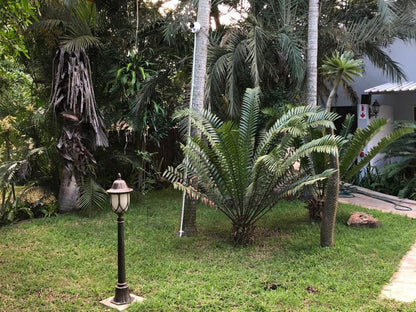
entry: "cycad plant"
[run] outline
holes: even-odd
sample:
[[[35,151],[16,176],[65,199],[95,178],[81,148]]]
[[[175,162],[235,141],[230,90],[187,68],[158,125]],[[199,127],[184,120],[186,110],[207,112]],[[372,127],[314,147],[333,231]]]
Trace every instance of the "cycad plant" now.
[[[337,153],[337,138],[331,135],[318,138],[298,148],[294,148],[296,139],[304,136],[310,127],[333,127],[334,114],[321,111],[311,106],[296,107],[289,111],[274,123],[268,131],[259,131],[259,89],[247,89],[244,96],[239,124],[229,121],[223,121],[206,110],[200,113],[190,110],[185,110],[177,113],[177,117],[189,117],[192,124],[202,135],[191,138],[188,144],[182,146],[184,155],[188,157],[188,180],[184,176],[186,164],[184,163],[175,168],[170,167],[164,174],[178,189],[185,190],[191,195],[201,199],[211,207],[215,207],[225,214],[232,222],[232,238],[236,244],[246,244],[252,240],[255,223],[269,211],[283,196],[297,192],[304,186],[326,178],[332,171],[327,171],[309,177],[304,171],[295,169],[294,164],[311,152]],[[183,181],[193,180],[190,186]]]
[[[349,182],[379,153],[383,151],[386,147],[406,134],[411,133],[414,131],[412,127],[404,126],[396,128],[393,132],[381,139],[376,145],[371,148],[369,152],[357,162],[358,157],[370,140],[376,136],[386,126],[388,121],[383,118],[376,119],[369,124],[365,129],[358,129],[351,135],[348,130],[349,125],[351,125],[350,119],[355,118],[350,115],[345,120],[341,134],[346,140],[344,145],[340,149],[340,176],[342,181]]]

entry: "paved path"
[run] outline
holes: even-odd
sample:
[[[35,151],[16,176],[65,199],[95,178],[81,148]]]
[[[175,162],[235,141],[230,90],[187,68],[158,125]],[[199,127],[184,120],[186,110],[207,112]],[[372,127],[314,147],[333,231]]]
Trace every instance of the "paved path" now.
[[[416,201],[406,200],[400,199],[396,197],[379,193],[355,186],[349,189],[352,192],[344,197],[340,196],[340,202],[358,205],[364,207],[408,216],[416,219]],[[411,302],[416,300],[416,242],[401,260],[398,270],[393,276],[388,284],[383,287],[380,296],[381,298],[392,299],[404,302]]]

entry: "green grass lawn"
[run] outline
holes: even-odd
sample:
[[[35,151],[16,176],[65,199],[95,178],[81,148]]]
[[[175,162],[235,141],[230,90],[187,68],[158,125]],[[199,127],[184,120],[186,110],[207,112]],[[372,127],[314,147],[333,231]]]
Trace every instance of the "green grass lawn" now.
[[[128,311],[416,311],[416,303],[404,304],[379,299],[380,290],[389,280],[397,268],[400,260],[416,239],[416,221],[405,217],[373,211],[369,212],[383,222],[382,228],[373,229],[350,228],[345,225],[350,212],[359,208],[340,204],[336,232],[336,247],[324,249],[319,247],[319,226],[309,222],[307,211],[300,202],[282,202],[258,224],[254,245],[242,248],[232,246],[229,239],[230,223],[220,212],[201,206],[198,210],[198,237],[178,238],[175,234],[178,230],[181,194],[170,190],[163,190],[139,198],[126,214],[125,234],[127,281],[134,294],[146,297],[145,302],[132,305]],[[109,211],[92,218],[85,218],[74,215],[62,215],[53,218],[31,220],[0,228],[0,311],[106,311],[99,301],[114,295],[117,276],[117,239],[116,216]]]

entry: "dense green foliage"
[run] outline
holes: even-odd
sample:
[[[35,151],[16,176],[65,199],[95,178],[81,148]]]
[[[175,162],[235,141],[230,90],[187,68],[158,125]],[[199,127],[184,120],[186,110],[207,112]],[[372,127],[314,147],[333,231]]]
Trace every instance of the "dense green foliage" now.
[[[407,134],[413,133],[413,129],[410,127],[400,127],[390,134],[382,138],[376,145],[372,147],[370,151],[357,163],[360,153],[373,137],[382,130],[387,123],[386,119],[381,118],[373,120],[365,129],[356,129],[353,134],[346,134],[344,138],[348,139],[342,148],[340,155],[340,167],[341,179],[345,182],[349,182],[379,153],[388,146],[394,142],[395,146],[399,142],[403,143],[403,139],[399,139]],[[408,145],[400,145],[402,147]]]
[[[105,127],[109,132],[109,149],[97,149],[94,156],[97,161],[95,169],[97,183],[107,188],[119,170],[130,185],[145,191],[160,181],[158,173],[169,165],[177,165],[182,158],[177,143],[179,136],[171,117],[175,109],[188,104],[190,90],[193,37],[186,25],[196,17],[195,1],[181,1],[175,11],[167,9],[163,2],[141,1],[111,1],[41,0],[32,1],[26,0],[10,1],[4,0],[0,9],[0,62],[0,119],[5,123],[1,125],[0,159],[14,162],[31,159],[29,175],[18,183],[45,187],[45,191],[57,194],[63,164],[59,161],[56,145],[61,134],[48,106],[52,85],[53,59],[58,49],[72,51],[83,48],[91,63],[91,83],[98,108],[103,114]],[[238,121],[244,92],[247,87],[259,87],[263,95],[260,108],[274,107],[279,109],[279,116],[285,113],[287,108],[302,104],[306,46],[307,2],[295,0],[275,0],[271,1],[250,1],[250,7],[241,8],[236,1],[213,1],[211,10],[216,28],[210,31],[207,103],[216,115]],[[369,60],[393,79],[404,78],[402,70],[385,52],[384,48],[397,39],[410,40],[415,37],[413,12],[414,0],[384,1],[369,0],[341,3],[331,0],[322,1],[319,36],[319,65],[334,51],[353,51],[357,57],[367,56]],[[221,4],[244,11],[238,24],[221,26],[219,8]],[[42,151],[42,157],[33,157],[33,150]],[[323,95],[329,92],[323,83],[320,90]],[[7,194],[11,194],[13,185],[8,184]]]
[[[28,52],[24,40],[24,32],[31,23],[37,19],[35,13],[36,7],[33,6],[29,0],[20,0],[16,1],[8,0],[0,0],[0,62],[8,55],[15,57],[22,53],[26,57],[28,57]]]
[[[126,223],[125,232],[127,281],[133,293],[145,297],[145,302],[131,307],[129,311],[344,311],[415,311],[415,303],[406,304],[379,299],[379,293],[395,271],[401,258],[416,239],[416,223],[405,217],[373,211],[369,212],[384,223],[379,229],[358,229],[345,226],[349,213],[358,208],[341,204],[336,226],[337,244],[332,250],[319,248],[319,226],[308,221],[307,211],[300,202],[281,202],[266,218],[259,221],[254,244],[246,248],[234,248],[229,239],[228,220],[218,211],[202,206],[198,207],[198,223],[199,235],[193,238],[179,238],[175,235],[181,198],[181,193],[168,190],[151,193],[147,196],[136,198],[125,217]],[[0,311],[104,311],[99,301],[114,295],[117,276],[117,235],[116,215],[108,209],[106,213],[87,219],[72,215],[63,215],[47,219],[38,219],[0,228],[1,263],[0,268]]]
[[[306,41],[308,2],[293,0],[273,0],[271,1],[250,1],[250,6],[247,10],[247,17],[236,27],[231,27],[225,31],[220,40],[213,41],[209,58],[209,72],[208,83],[213,111],[225,113],[238,120],[241,100],[246,87],[260,87],[265,94],[271,94],[277,85],[284,90],[303,89],[306,64]],[[415,4],[413,0],[389,1],[366,0],[362,1],[347,1],[341,4],[334,0],[320,1],[318,68],[322,65],[325,59],[335,51],[352,51],[359,60],[366,57],[374,66],[380,68],[392,80],[399,80],[405,77],[403,70],[383,49],[396,39],[411,40],[416,37],[414,15]],[[324,82],[324,75],[318,75],[320,97],[328,96],[329,91]],[[357,101],[356,95],[352,93],[352,100]],[[264,103],[268,106],[273,103]]]
[[[416,136],[414,130],[416,126],[415,123],[411,124],[407,123],[398,123],[398,129],[402,128],[403,126],[410,130],[409,132],[388,145],[382,150],[388,163],[384,167],[379,169],[376,167],[368,166],[362,176],[362,179],[357,179],[357,183],[362,186],[385,193],[401,197],[412,199],[416,199],[416,177],[415,173],[416,163],[415,159],[416,155],[415,147],[416,145]]]

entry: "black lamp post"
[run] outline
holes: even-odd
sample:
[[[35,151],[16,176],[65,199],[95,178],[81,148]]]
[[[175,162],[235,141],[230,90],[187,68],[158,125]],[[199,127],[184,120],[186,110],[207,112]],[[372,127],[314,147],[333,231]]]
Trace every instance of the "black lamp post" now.
[[[127,211],[130,204],[130,194],[133,189],[129,188],[124,180],[121,179],[121,173],[118,174],[118,179],[114,181],[112,187],[106,192],[110,194],[110,201],[112,209],[118,216],[117,220],[118,224],[118,282],[115,291],[115,295],[111,302],[117,305],[123,305],[131,303],[134,299],[130,294],[129,287],[126,281],[125,261],[124,240],[124,221],[123,214]]]

